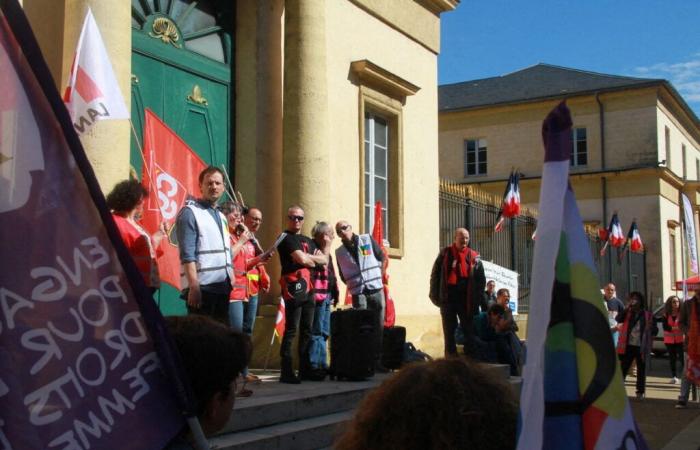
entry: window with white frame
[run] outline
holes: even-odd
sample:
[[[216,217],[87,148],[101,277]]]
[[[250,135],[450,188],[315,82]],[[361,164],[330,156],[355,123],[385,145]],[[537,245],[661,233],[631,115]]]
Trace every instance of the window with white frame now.
[[[365,112],[364,139],[364,187],[364,230],[371,233],[375,220],[375,205],[378,200],[382,205],[382,227],[385,241],[390,241],[388,222],[389,200],[389,130],[390,122],[384,118],[370,112]]]
[[[464,176],[466,177],[474,175],[487,175],[487,139],[468,139],[464,141]]]
[[[570,166],[574,167],[585,166],[587,165],[587,135],[586,128],[572,128],[572,138],[573,144],[570,157]]]

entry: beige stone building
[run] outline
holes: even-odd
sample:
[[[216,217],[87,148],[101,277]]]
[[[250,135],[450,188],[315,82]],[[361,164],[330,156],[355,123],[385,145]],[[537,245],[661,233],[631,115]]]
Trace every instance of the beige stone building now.
[[[584,221],[591,227],[607,226],[613,213],[617,210],[625,233],[635,217],[647,251],[647,293],[656,304],[673,293],[673,282],[681,277],[681,241],[679,193],[686,192],[696,210],[696,228],[700,166],[700,121],[669,82],[662,79],[644,79],[601,74],[543,64],[539,64],[507,75],[439,86],[439,132],[440,176],[477,187],[501,196],[510,170],[516,167],[524,176],[521,182],[521,196],[524,205],[537,208],[543,155],[541,124],[548,112],[565,98],[573,116],[573,142],[570,177]],[[630,280],[631,289],[645,289],[634,281]]]
[[[348,219],[360,233],[372,230],[375,200],[383,200],[385,232],[390,258],[391,287],[396,303],[398,322],[408,327],[408,339],[427,349],[440,347],[440,316],[427,298],[429,272],[438,248],[437,59],[440,49],[440,15],[457,7],[460,0],[26,0],[22,2],[59,90],[66,86],[80,28],[88,7],[92,9],[126,101],[130,105],[134,134],[128,121],[102,121],[82,140],[104,191],[142,168],[136,137],[141,140],[144,108],[150,107],[208,163],[227,166],[236,187],[250,204],[260,207],[265,217],[260,238],[268,245],[283,228],[287,205],[298,203],[306,209],[305,234],[317,220]],[[170,314],[185,311],[174,289],[165,287],[160,294],[161,309]],[[272,330],[269,317],[256,325],[256,340],[267,345]],[[273,290],[264,303],[276,302],[278,268],[277,257],[272,264]],[[265,315],[274,314],[274,307],[260,309]]]

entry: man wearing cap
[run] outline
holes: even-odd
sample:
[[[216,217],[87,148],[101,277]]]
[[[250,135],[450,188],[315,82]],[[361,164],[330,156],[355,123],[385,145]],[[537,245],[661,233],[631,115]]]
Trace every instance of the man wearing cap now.
[[[342,244],[335,252],[340,276],[352,296],[353,308],[375,310],[376,318],[376,338],[375,371],[380,372],[388,371],[382,366],[381,361],[385,307],[385,299],[383,289],[383,267],[384,255],[378,243],[368,234],[358,235],[354,233],[350,224],[345,220],[341,220],[336,223],[336,234],[341,238]]]

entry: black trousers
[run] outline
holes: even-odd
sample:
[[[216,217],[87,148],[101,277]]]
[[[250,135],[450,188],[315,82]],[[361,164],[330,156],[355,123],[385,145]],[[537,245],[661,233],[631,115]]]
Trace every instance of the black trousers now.
[[[676,343],[674,344],[665,344],[668,351],[669,356],[669,360],[671,372],[672,377],[677,378],[676,362],[679,361],[681,370],[680,371],[682,374],[684,362],[683,351],[683,343]]]
[[[440,307],[444,339],[444,353],[446,357],[456,355],[457,353],[455,338],[455,331],[458,325],[458,320],[464,336],[464,354],[471,357],[475,357],[476,349],[474,337],[473,315],[468,310],[466,301],[468,283],[461,283],[457,285],[448,287],[448,297],[447,302]]]
[[[619,356],[623,377],[626,377],[630,368],[632,361],[636,361],[637,374],[636,385],[636,393],[645,393],[646,369],[645,361],[642,356],[639,346],[635,346],[627,345],[625,353]]]
[[[301,373],[308,373],[310,370],[309,349],[312,335],[312,327],[314,319],[315,305],[312,293],[300,295],[294,299],[285,300],[285,330],[280,349],[281,362],[283,371],[291,371],[293,366],[292,363],[292,344],[299,328],[300,333],[298,345],[299,368]]]
[[[189,305],[187,306],[188,314],[197,314],[206,315],[222,323],[228,327],[230,325],[228,309],[229,305],[229,294],[214,293],[201,290],[201,308],[191,308]],[[182,293],[187,299],[186,294]]]

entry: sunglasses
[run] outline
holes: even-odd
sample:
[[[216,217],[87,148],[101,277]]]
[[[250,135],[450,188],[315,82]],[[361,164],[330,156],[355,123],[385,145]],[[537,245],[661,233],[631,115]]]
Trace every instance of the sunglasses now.
[[[289,215],[291,216],[288,216],[288,219],[292,221],[298,221],[300,222],[304,220],[304,216],[293,215]]]
[[[339,227],[339,230],[344,231],[345,231],[350,228],[350,225],[344,225]]]

